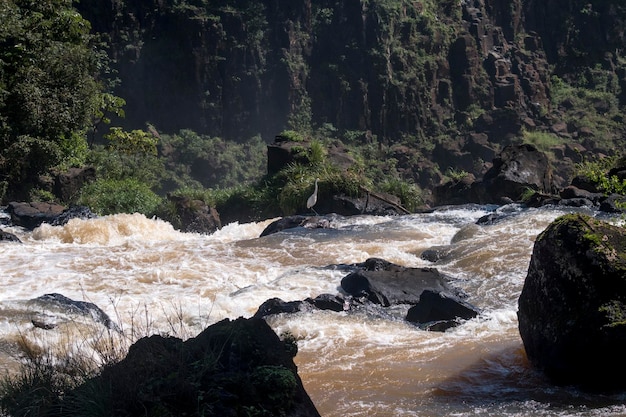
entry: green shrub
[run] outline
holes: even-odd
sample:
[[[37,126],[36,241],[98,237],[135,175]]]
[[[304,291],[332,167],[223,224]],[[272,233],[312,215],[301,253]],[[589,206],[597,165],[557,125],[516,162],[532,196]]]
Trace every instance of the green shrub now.
[[[424,203],[422,190],[416,185],[410,182],[398,179],[389,179],[379,185],[380,190],[399,197],[402,205],[407,210],[412,212],[419,208]]]
[[[541,151],[550,154],[551,152],[551,148],[555,146],[561,145],[565,142],[556,135],[551,133],[535,131],[532,132],[524,131],[523,136],[523,143],[531,144]]]
[[[608,194],[614,193],[626,195],[626,180],[621,180],[616,176],[609,176],[608,173],[610,169],[621,163],[623,158],[619,158],[617,155],[612,157],[607,157],[592,161],[586,161],[576,165],[576,174],[585,177],[590,181],[596,184],[596,187],[601,191]]]
[[[161,198],[151,190],[148,185],[133,178],[118,180],[97,180],[84,187],[79,200],[79,204],[87,206],[93,211],[101,215],[105,215],[119,213],[141,213],[147,216],[152,216],[161,202]]]

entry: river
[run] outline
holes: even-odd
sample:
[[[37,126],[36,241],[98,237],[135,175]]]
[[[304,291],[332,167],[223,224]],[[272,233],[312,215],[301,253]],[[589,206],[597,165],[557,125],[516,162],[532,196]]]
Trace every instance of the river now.
[[[8,370],[14,364],[19,339],[41,347],[70,339],[88,340],[83,327],[72,333],[67,325],[51,330],[36,329],[29,320],[35,312],[27,300],[49,293],[60,293],[72,299],[93,302],[109,315],[131,338],[154,333],[169,334],[184,338],[194,336],[206,326],[225,318],[250,317],[266,299],[277,297],[289,302],[328,293],[336,294],[345,269],[332,266],[362,262],[374,256],[408,267],[435,267],[452,278],[453,284],[468,293],[468,301],[482,310],[482,315],[444,333],[424,331],[399,319],[361,313],[317,311],[269,317],[268,322],[278,334],[289,332],[297,338],[299,350],[295,360],[306,389],[323,417],[370,416],[626,416],[626,394],[592,395],[567,387],[554,387],[528,365],[517,327],[517,301],[523,285],[536,236],[566,210],[554,208],[528,209],[512,205],[496,208],[503,218],[494,224],[476,225],[476,221],[497,207],[461,206],[444,208],[429,213],[390,217],[358,216],[334,219],[331,229],[292,229],[264,237],[257,237],[273,219],[257,223],[229,224],[210,236],[176,232],[168,223],[136,214],[121,214],[89,220],[74,219],[64,226],[43,225],[31,233],[16,227],[2,227],[20,238],[24,244],[0,243],[2,292],[0,296],[0,361]],[[424,249],[447,245],[447,256],[433,264],[419,257]]]

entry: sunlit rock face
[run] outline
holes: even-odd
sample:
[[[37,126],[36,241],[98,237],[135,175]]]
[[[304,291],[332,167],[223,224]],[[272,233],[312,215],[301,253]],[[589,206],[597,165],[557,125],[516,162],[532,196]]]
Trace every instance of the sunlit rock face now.
[[[584,215],[574,214],[556,219],[536,240],[525,283],[519,299],[519,328],[529,360],[557,383],[581,385],[589,389],[605,389],[623,388],[626,382],[620,377],[626,369],[623,353],[626,345],[626,230]]]

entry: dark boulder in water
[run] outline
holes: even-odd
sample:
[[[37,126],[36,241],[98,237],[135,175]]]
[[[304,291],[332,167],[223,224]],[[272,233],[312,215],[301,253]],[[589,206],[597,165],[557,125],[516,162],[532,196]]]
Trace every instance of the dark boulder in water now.
[[[571,214],[557,219],[540,234],[535,243],[526,279],[519,300],[519,329],[528,358],[539,369],[558,384],[574,384],[593,390],[626,389],[626,381],[623,377],[626,372],[626,285],[626,229],[579,214]]]
[[[30,203],[24,202],[10,202],[7,207],[6,212],[11,215],[11,220],[14,225],[24,227],[25,229],[32,230],[44,223],[52,223],[65,209],[65,207],[57,204],[52,203],[34,202]]]
[[[290,301],[285,301],[279,298],[273,298],[266,301],[259,307],[254,317],[261,318],[271,315],[285,313],[294,313],[302,311],[310,311],[314,309],[323,310],[328,310],[338,312],[347,309],[347,301],[339,295],[326,294],[322,294],[314,298],[308,298],[304,300]]]
[[[88,207],[84,206],[73,206],[65,210],[51,221],[51,225],[56,226],[61,226],[65,225],[72,219],[91,219],[96,218],[99,216],[92,212]]]
[[[0,242],[13,242],[22,243],[20,239],[15,235],[11,233],[7,232],[4,231],[0,229]]]
[[[341,280],[341,287],[347,294],[357,298],[365,298],[372,302],[386,307],[397,304],[417,304],[423,291],[428,289],[438,292],[444,291],[455,292],[447,283],[446,277],[434,268],[410,268],[394,264],[381,259],[372,258],[361,264],[357,264],[359,268]]]
[[[410,308],[407,313],[406,320],[417,324],[422,328],[430,330],[444,330],[448,328],[456,326],[460,320],[469,320],[479,315],[479,310],[470,304],[460,299],[459,297],[441,292],[436,292],[429,290],[425,290],[421,295],[418,303]]]
[[[325,229],[332,228],[332,222],[341,216],[333,214],[322,216],[316,216],[294,215],[281,218],[272,222],[264,229],[260,235],[260,237],[266,236],[286,230],[301,227],[312,229],[318,229],[322,228]]]
[[[198,335],[185,341],[177,338],[154,335],[141,339],[131,346],[125,360],[104,369],[101,375],[86,382],[64,396],[62,405],[65,415],[82,415],[84,408],[93,404],[102,404],[107,415],[141,416],[150,415],[185,416],[241,416],[246,415],[300,417],[316,417],[320,416],[304,388],[293,359],[294,348],[286,341],[282,341],[264,320],[256,318],[246,319],[240,318],[233,321],[227,319],[210,326]]]
[[[32,300],[29,303],[31,307],[35,307],[39,313],[51,314],[56,315],[61,314],[68,317],[60,320],[71,320],[71,316],[82,316],[92,318],[95,322],[100,323],[111,329],[118,330],[118,326],[110,318],[107,314],[94,303],[82,301],[77,301],[69,298],[61,294],[55,293],[43,295]]]

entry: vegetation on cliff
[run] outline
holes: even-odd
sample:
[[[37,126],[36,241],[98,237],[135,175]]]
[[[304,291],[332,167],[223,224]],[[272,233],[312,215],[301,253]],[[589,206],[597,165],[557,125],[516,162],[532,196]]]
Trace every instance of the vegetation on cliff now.
[[[297,211],[316,177],[322,176],[326,190],[358,194],[357,184],[399,195],[407,208],[429,202],[430,189],[457,172],[480,178],[506,144],[532,143],[552,157],[557,185],[564,186],[575,174],[576,164],[600,154],[613,156],[624,144],[623,110],[626,60],[620,55],[626,8],[616,1],[574,1],[564,8],[553,2],[480,2],[381,0],[340,2],[309,0],[296,4],[288,1],[178,2],[147,1],[137,4],[123,1],[13,0],[1,3],[0,51],[0,196],[4,202],[10,199],[58,199],[54,189],[55,175],[70,167],[91,164],[97,167],[97,181],[62,203],[84,202],[103,214],[127,209],[151,214],[168,210],[162,199],[167,193],[196,195],[216,204],[241,204],[284,215]],[[328,147],[345,146],[355,162],[350,170],[338,169],[331,161],[299,164],[277,176],[265,174],[265,145],[287,130]]]

